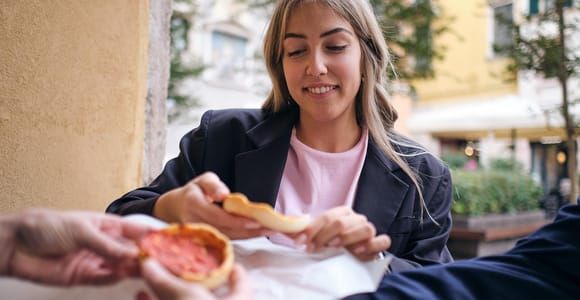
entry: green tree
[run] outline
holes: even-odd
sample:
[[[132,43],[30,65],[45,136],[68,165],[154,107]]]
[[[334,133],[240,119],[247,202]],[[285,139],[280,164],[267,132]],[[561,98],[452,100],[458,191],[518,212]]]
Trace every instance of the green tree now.
[[[426,0],[409,1],[405,0],[371,0],[372,5],[379,20],[393,59],[394,67],[389,74],[392,79],[396,78],[404,80],[417,79],[426,79],[434,77],[435,73],[432,65],[433,61],[443,59],[446,48],[442,45],[438,46],[433,42],[437,37],[450,31],[449,24],[454,18],[443,18],[436,1]]]
[[[546,78],[557,78],[561,88],[562,102],[560,111],[563,117],[566,135],[566,141],[568,153],[567,171],[572,183],[569,202],[576,203],[578,181],[577,168],[577,146],[575,141],[577,136],[578,124],[569,108],[580,100],[570,101],[568,85],[570,78],[577,76],[580,70],[580,64],[579,49],[572,49],[567,45],[567,41],[580,36],[578,25],[571,22],[566,23],[564,10],[566,6],[571,7],[573,1],[567,0],[555,0],[552,6],[537,15],[524,15],[525,22],[521,24],[511,23],[513,42],[507,45],[494,45],[495,51],[507,55],[512,61],[507,68],[507,73],[513,75],[519,70],[529,70],[534,71]],[[543,30],[552,25],[557,25],[557,32],[555,33]],[[522,33],[525,27],[526,34]],[[578,6],[577,0],[575,6]]]
[[[170,64],[170,77],[168,85],[168,100],[174,102],[176,106],[180,108],[193,106],[197,105],[197,99],[192,95],[183,94],[179,92],[179,86],[184,79],[200,75],[204,71],[204,66],[200,65],[189,66],[183,62],[183,56],[189,45],[188,33],[192,25],[192,20],[195,16],[197,12],[197,4],[192,0],[174,0],[175,2],[189,4],[190,10],[183,12],[174,10],[171,17],[170,30],[170,52],[171,57]],[[169,113],[169,119],[175,118],[178,115],[180,110],[178,109]]]

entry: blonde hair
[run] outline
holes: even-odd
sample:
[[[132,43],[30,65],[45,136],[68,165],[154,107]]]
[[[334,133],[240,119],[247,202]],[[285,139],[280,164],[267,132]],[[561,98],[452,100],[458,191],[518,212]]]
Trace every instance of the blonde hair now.
[[[267,30],[264,42],[264,55],[266,64],[272,83],[272,89],[262,107],[265,111],[276,112],[287,110],[296,103],[292,100],[285,81],[282,63],[283,51],[283,41],[287,23],[294,8],[303,3],[314,2],[324,4],[350,23],[360,41],[362,61],[362,78],[361,87],[356,97],[356,116],[360,126],[366,126],[371,137],[385,155],[399,166],[410,178],[417,188],[421,205],[421,221],[424,210],[431,220],[435,221],[430,215],[425,203],[421,187],[421,178],[402,157],[407,156],[415,156],[428,152],[424,149],[404,141],[394,133],[393,126],[398,117],[397,112],[388,100],[388,94],[386,90],[387,80],[386,69],[392,65],[386,43],[372,8],[367,0],[279,0],[277,4]],[[393,145],[410,147],[419,151],[409,154],[398,153]]]

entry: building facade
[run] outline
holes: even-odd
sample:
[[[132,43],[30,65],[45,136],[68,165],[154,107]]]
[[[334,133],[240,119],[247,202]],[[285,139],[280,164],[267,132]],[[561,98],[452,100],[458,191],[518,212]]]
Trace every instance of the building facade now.
[[[435,43],[448,49],[443,60],[433,63],[437,75],[435,79],[414,82],[418,98],[408,124],[410,133],[436,154],[461,153],[469,157],[471,162],[485,168],[493,158],[514,158],[523,165],[544,188],[546,192],[556,189],[560,190],[567,182],[566,160],[568,155],[565,143],[564,121],[559,111],[562,103],[561,89],[556,79],[546,79],[532,72],[518,72],[516,80],[508,80],[506,75],[507,58],[494,51],[494,45],[509,43],[511,41],[509,28],[505,21],[520,23],[524,31],[534,26],[534,19],[527,21],[523,16],[541,13],[554,4],[551,0],[488,0],[459,1],[443,0],[438,2],[444,15],[453,16],[454,20],[450,26],[453,33],[437,39]],[[578,22],[578,3],[570,1],[565,10],[567,22]],[[580,80],[572,77],[569,82],[570,99],[577,99],[580,95]],[[580,112],[580,105],[571,105],[571,111],[577,118]],[[578,39],[570,38],[571,42]]]

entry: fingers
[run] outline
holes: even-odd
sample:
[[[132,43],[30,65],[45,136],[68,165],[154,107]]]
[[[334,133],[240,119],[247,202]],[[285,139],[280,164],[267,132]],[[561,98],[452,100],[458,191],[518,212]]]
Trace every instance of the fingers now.
[[[171,274],[156,261],[152,259],[146,259],[142,264],[141,272],[144,280],[159,299],[206,299],[210,300],[215,298],[208,290],[198,285],[190,284]]]
[[[215,227],[232,239],[257,237],[265,235],[267,229],[257,222],[253,220],[228,213],[213,203],[221,200],[231,192],[215,173],[207,172],[192,180],[187,184],[181,187],[168,192],[161,196],[158,200],[153,211],[155,216],[168,222],[199,222],[206,223]]]
[[[373,224],[369,222],[365,216],[354,212],[348,207],[338,207],[328,211],[320,216],[305,229],[303,233],[295,237],[295,241],[299,244],[303,242],[307,244],[307,250],[312,252],[324,247],[344,247],[359,259],[365,261],[374,259],[380,252],[388,249],[391,243],[390,238],[386,235],[375,236],[376,230]]]
[[[363,215],[355,214],[330,220],[327,225],[327,229],[319,232],[312,242],[318,247],[327,246],[331,247],[346,246],[371,237],[374,236],[374,228]]]
[[[191,182],[198,185],[202,189],[204,194],[208,197],[210,201],[214,201],[221,200],[230,193],[229,189],[219,178],[215,173],[211,172],[206,172],[201,175],[193,179]]]
[[[330,230],[333,231],[329,224],[334,222],[335,220],[343,218],[347,216],[351,213],[348,208],[344,207],[338,207],[328,211],[317,218],[310,224],[308,226],[304,231],[307,237],[306,243],[310,243],[322,232]]]
[[[383,234],[370,239],[370,240],[351,245],[352,246],[347,247],[348,250],[361,261],[367,261],[375,259],[380,252],[388,250],[389,247],[390,249],[391,241],[388,235]]]
[[[244,268],[240,264],[235,264],[229,279],[230,289],[229,294],[222,300],[248,300],[252,299],[252,291],[248,276]]]
[[[74,231],[75,237],[78,241],[79,245],[88,249],[105,258],[116,260],[126,258],[134,258],[138,256],[139,251],[136,245],[128,240],[123,241],[106,234],[97,227],[88,222],[82,222]],[[121,226],[120,221],[118,226]]]
[[[220,228],[241,229],[257,229],[261,228],[261,225],[255,221],[243,217],[237,216],[230,214],[218,206],[217,206],[212,203],[206,202],[204,203],[200,203],[197,205],[198,211],[198,215],[202,221],[206,222]]]
[[[366,217],[360,216],[364,221],[360,222],[355,225],[351,227],[351,229],[342,234],[342,245],[347,246],[363,241],[368,240],[375,236],[376,230],[373,224],[367,221]]]
[[[139,222],[132,221],[123,219],[113,215],[105,215],[106,219],[105,221],[112,219],[110,218],[116,219],[119,224],[118,226],[121,228],[121,232],[123,237],[131,240],[135,240],[139,239],[143,236],[150,232],[150,231],[155,229],[153,226]]]
[[[54,285],[59,285],[68,286],[78,284],[106,284],[116,282],[124,276],[105,266],[104,261],[99,257],[88,251],[80,251],[78,252],[56,257],[41,257],[35,256],[22,252],[15,253],[12,263],[12,270],[15,277],[27,279],[36,282]]]
[[[221,207],[217,206],[207,199],[201,187],[195,183],[191,183],[185,188],[189,189],[184,193],[187,198],[189,208],[183,219],[187,221],[191,219],[196,221],[210,224],[214,226],[231,238],[243,238],[254,237],[264,235],[265,229],[257,222],[247,218],[234,215],[224,211]],[[212,180],[211,175],[208,180]]]
[[[365,240],[371,239],[374,234],[374,226],[367,220],[365,216],[355,213],[348,207],[338,207],[330,210],[316,219],[305,231],[306,237],[307,250],[311,251],[315,251],[322,247],[334,247],[345,246]]]

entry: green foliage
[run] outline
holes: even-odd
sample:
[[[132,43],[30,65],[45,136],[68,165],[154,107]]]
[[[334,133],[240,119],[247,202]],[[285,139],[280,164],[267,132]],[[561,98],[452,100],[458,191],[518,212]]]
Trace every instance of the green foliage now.
[[[492,170],[501,171],[505,171],[507,172],[512,171],[519,172],[523,172],[523,165],[519,162],[515,160],[509,159],[501,159],[495,158],[497,159],[492,159],[490,162],[490,167]]]
[[[450,30],[448,26],[452,19],[442,19],[439,13],[439,9],[434,1],[426,0],[407,1],[403,0],[370,0],[381,24],[386,41],[390,49],[394,64],[394,70],[389,74],[391,78],[409,79],[424,78],[431,78],[435,75],[432,66],[433,59],[442,59],[446,48],[433,44],[436,37]],[[404,33],[404,28],[411,29],[411,33]]]
[[[467,162],[469,158],[467,156],[460,152],[449,152],[447,153],[442,155],[441,158],[448,166],[449,168],[454,169],[461,169]]]
[[[189,107],[197,105],[197,99],[191,95],[187,95],[181,94],[178,90],[180,83],[186,78],[199,76],[205,67],[197,65],[193,66],[185,65],[182,61],[183,54],[187,49],[189,43],[188,36],[189,29],[192,27],[191,19],[195,14],[196,7],[192,0],[176,0],[174,1],[190,4],[194,10],[188,14],[182,14],[174,12],[171,18],[170,25],[170,52],[171,57],[170,66],[170,77],[168,87],[168,100],[174,101],[177,106],[185,107]],[[176,116],[170,113],[170,119]]]
[[[578,65],[580,65],[580,57],[577,52],[562,46],[559,34],[554,34],[553,31],[545,30],[546,27],[561,26],[567,39],[572,37],[578,34],[578,25],[561,23],[559,19],[564,17],[559,15],[556,7],[561,7],[565,4],[563,0],[556,0],[554,4],[554,8],[547,9],[546,11],[534,16],[526,15],[524,24],[528,25],[527,30],[530,32],[526,36],[522,35],[522,26],[519,24],[515,24],[505,19],[500,16],[496,16],[497,21],[506,25],[511,28],[513,43],[506,45],[494,45],[494,50],[498,53],[506,55],[512,60],[508,66],[506,75],[510,78],[519,70],[532,70],[543,75],[546,78],[551,78],[558,77],[567,78],[578,73]]]
[[[455,214],[475,216],[492,213],[513,213],[533,210],[539,208],[539,200],[543,192],[541,187],[528,175],[520,171],[483,170],[471,171],[453,170],[452,173],[454,189],[452,211]]]

